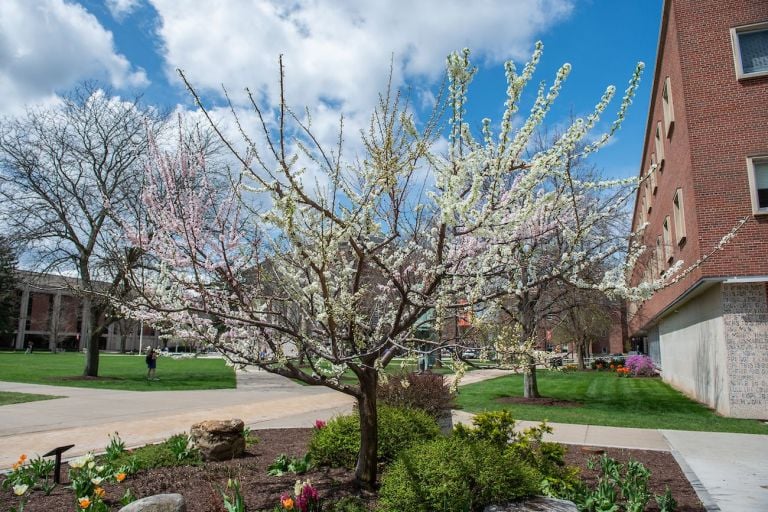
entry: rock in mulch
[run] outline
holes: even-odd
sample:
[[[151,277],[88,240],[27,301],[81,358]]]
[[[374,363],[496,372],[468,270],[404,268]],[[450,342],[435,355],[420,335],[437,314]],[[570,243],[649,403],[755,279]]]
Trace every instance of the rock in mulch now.
[[[151,496],[135,501],[120,509],[118,512],[187,512],[185,500],[181,494],[158,494],[160,495]]]
[[[192,425],[190,432],[190,437],[193,443],[200,451],[202,458],[207,461],[225,461],[242,456],[245,448],[244,429],[244,422],[238,418],[229,420],[213,420],[205,421]]]
[[[504,505],[490,505],[485,508],[483,512],[579,512],[576,506],[573,502],[552,498],[537,496],[521,502],[512,503]]]

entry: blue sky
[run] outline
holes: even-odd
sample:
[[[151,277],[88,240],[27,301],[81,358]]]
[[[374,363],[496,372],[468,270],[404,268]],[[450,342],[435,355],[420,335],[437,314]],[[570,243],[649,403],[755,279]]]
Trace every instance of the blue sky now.
[[[557,124],[565,122],[572,111],[576,116],[588,113],[609,83],[623,91],[637,60],[647,64],[639,94],[617,139],[592,160],[610,176],[637,175],[649,100],[662,0],[513,0],[485,1],[391,0],[387,2],[344,0],[230,0],[221,3],[190,0],[4,0],[0,3],[0,113],[14,115],[26,104],[51,101],[82,79],[97,79],[122,96],[140,92],[147,103],[166,108],[194,109],[173,70],[180,66],[214,109],[221,104],[219,83],[234,91],[236,107],[244,102],[238,91],[249,85],[264,102],[275,99],[277,54],[285,53],[289,101],[296,107],[310,106],[318,130],[331,136],[340,112],[344,113],[350,127],[364,126],[378,91],[385,85],[391,56],[394,60],[394,83],[410,89],[415,105],[426,104],[441,75],[445,55],[449,50],[470,47],[480,68],[467,106],[471,119],[499,119],[504,98],[503,60],[513,58],[521,67],[536,40],[543,40],[546,50],[534,80],[551,82],[558,66],[570,61],[574,69],[547,122]]]

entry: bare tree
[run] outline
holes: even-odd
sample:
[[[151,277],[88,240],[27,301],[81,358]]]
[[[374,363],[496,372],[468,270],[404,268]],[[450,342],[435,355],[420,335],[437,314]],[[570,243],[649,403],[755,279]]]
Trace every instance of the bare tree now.
[[[585,356],[592,344],[601,340],[608,336],[616,320],[615,314],[619,309],[620,305],[618,301],[612,300],[604,293],[596,290],[582,289],[570,286],[562,296],[560,306],[562,310],[559,321],[553,329],[555,338],[565,343],[572,341],[574,345],[579,369],[585,369]]]
[[[73,291],[83,298],[81,337],[87,349],[84,376],[98,376],[99,341],[114,318],[108,297],[125,293],[125,272],[139,261],[140,251],[125,245],[116,221],[121,217],[135,219],[139,214],[142,174],[141,165],[149,144],[147,133],[155,134],[162,125],[161,117],[156,111],[141,106],[138,99],[126,100],[114,96],[90,83],[80,85],[54,106],[28,109],[24,116],[0,121],[0,191],[2,214],[8,232],[24,243],[25,250],[23,262],[40,271],[76,276],[80,282]]]
[[[0,236],[0,336],[10,336],[14,329],[18,316],[18,303],[17,278],[15,273],[15,269],[17,262],[16,250],[7,238]]]

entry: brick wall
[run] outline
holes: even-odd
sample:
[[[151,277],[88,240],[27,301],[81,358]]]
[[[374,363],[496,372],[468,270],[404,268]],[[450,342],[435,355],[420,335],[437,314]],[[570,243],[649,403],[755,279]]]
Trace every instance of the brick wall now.
[[[654,249],[665,217],[670,217],[673,242],[671,246],[675,261],[683,260],[685,268],[702,258],[744,217],[752,218],[723,250],[715,254],[681,282],[657,293],[642,305],[630,322],[630,333],[640,329],[703,277],[768,275],[768,217],[752,217],[746,157],[768,153],[768,77],[736,80],[729,28],[768,20],[768,0],[667,0],[665,7],[666,22],[663,26],[656,66],[641,172],[646,173],[656,149],[654,141],[657,121],[664,123],[662,93],[666,77],[670,77],[675,120],[671,135],[663,134],[665,160],[657,176],[658,189],[652,200],[644,242],[647,247]],[[686,232],[686,243],[677,245],[672,201],[678,187],[683,193]],[[633,275],[634,282],[639,282],[645,265],[650,265],[652,255],[649,250]],[[640,225],[639,200],[632,225]]]

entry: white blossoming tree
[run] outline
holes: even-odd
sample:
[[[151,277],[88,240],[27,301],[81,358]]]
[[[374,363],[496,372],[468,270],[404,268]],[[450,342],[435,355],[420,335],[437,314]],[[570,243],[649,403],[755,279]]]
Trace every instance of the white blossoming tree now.
[[[622,207],[619,201],[599,200],[583,217],[575,210],[588,190],[608,190],[623,183],[578,181],[569,177],[568,164],[574,149],[597,123],[615,92],[611,86],[588,117],[576,120],[552,145],[527,157],[526,149],[566,79],[571,66],[563,65],[548,91],[542,84],[529,114],[518,124],[517,116],[523,88],[531,79],[543,49],[539,43],[531,60],[519,75],[512,63],[506,64],[507,96],[498,134],[492,133],[491,122],[485,119],[477,138],[465,121],[466,94],[475,71],[466,51],[450,55],[447,61],[448,91],[431,119],[417,125],[398,93],[384,94],[362,138],[364,154],[345,159],[341,134],[335,147],[325,148],[312,133],[310,121],[292,113],[285,100],[271,109],[251,101],[261,125],[253,134],[236,118],[246,149],[222,137],[241,165],[226,191],[208,181],[205,157],[182,150],[170,155],[156,149],[147,165],[147,186],[143,195],[151,224],[128,228],[129,239],[161,264],[155,278],[125,310],[135,318],[172,328],[174,334],[213,345],[236,364],[248,364],[313,385],[324,385],[356,398],[361,426],[361,445],[355,476],[369,486],[376,482],[377,427],[376,390],[384,369],[400,351],[424,343],[414,335],[424,318],[434,319],[432,329],[441,330],[445,319],[465,305],[488,305],[525,292],[536,280],[555,275],[560,279],[580,279],[579,268],[602,256],[606,242],[594,242],[595,226]],[[609,132],[581,145],[585,154],[598,150],[619,126],[638,83],[639,65]],[[556,243],[563,248],[556,259],[528,256],[530,247]],[[592,286],[615,287],[625,274],[620,268]],[[442,154],[435,149],[443,122],[447,121],[448,150]],[[355,375],[356,385],[347,384],[340,378],[345,370]]]

